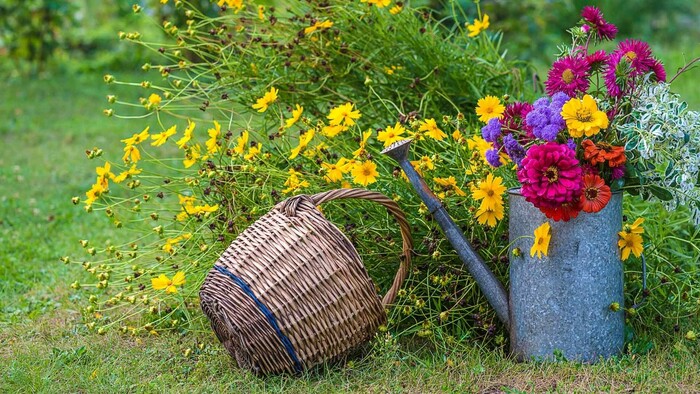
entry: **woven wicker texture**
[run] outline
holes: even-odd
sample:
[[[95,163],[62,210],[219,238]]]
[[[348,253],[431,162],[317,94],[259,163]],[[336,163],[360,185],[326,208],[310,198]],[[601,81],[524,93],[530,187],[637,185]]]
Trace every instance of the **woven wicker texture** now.
[[[241,233],[224,252],[206,278],[200,291],[201,307],[210,320],[216,335],[240,366],[261,374],[298,371],[343,355],[370,339],[380,325],[386,322],[385,306],[392,303],[408,272],[412,247],[409,226],[402,211],[394,201],[379,193],[358,189],[339,189],[310,196],[300,195],[283,201]],[[403,240],[403,252],[400,265],[392,285],[381,302],[355,248],[340,230],[323,216],[316,206],[329,200],[355,198],[373,201],[385,206],[398,222]]]

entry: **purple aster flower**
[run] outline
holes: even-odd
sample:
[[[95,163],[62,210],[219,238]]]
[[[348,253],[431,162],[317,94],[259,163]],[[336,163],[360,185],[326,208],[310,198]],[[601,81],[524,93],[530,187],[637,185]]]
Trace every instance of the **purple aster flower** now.
[[[588,26],[596,31],[598,39],[602,40],[605,39],[610,40],[614,39],[618,31],[616,26],[608,22],[603,18],[603,14],[598,7],[587,6],[583,8],[581,15],[588,24],[583,26]]]
[[[598,69],[604,67],[608,58],[607,53],[603,50],[599,50],[585,57],[588,64],[591,69]]]
[[[557,92],[564,92],[570,96],[574,96],[578,93],[584,93],[588,90],[589,84],[589,66],[585,58],[579,57],[576,58],[568,56],[559,59],[554,62],[548,74],[548,78],[545,84],[547,92],[550,96]]]
[[[567,146],[571,149],[575,151],[576,149],[576,145],[575,141],[571,138],[569,138],[567,142]]]
[[[562,107],[569,98],[565,93],[558,92],[554,95],[551,101],[545,97],[537,100],[533,106],[533,108],[528,114],[526,118],[526,122],[532,129],[533,135],[538,138],[548,141],[555,141],[560,131],[565,130],[566,124],[561,114]]]
[[[526,151],[511,134],[509,134],[503,137],[504,146],[507,153],[513,162],[520,166],[522,161],[526,155]]]
[[[497,149],[490,149],[485,153],[485,157],[489,164],[494,167],[500,167],[502,164],[501,159],[499,153]]]
[[[605,73],[605,83],[609,94],[616,97],[621,95],[623,88],[626,88],[630,78],[637,77],[648,73],[653,72],[656,79],[660,81],[665,81],[666,74],[661,63],[652,57],[652,54],[648,44],[645,42],[629,39],[618,44],[618,48],[609,56]]]
[[[488,122],[482,129],[482,136],[487,142],[491,142],[493,143],[497,142],[498,138],[501,133],[501,124],[498,118],[491,118]]]

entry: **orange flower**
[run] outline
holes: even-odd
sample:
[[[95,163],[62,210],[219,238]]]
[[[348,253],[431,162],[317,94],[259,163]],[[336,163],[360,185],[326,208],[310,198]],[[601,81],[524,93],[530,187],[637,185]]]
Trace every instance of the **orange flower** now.
[[[590,140],[587,139],[582,142],[582,146],[584,149],[584,158],[592,165],[596,165],[608,161],[609,167],[618,167],[622,165],[626,162],[625,149],[621,146],[615,146],[602,142],[597,144]]]
[[[607,205],[611,197],[611,192],[610,187],[606,185],[603,179],[597,175],[591,174],[583,176],[584,182],[584,186],[581,198],[582,210],[589,213],[599,212],[601,210]]]

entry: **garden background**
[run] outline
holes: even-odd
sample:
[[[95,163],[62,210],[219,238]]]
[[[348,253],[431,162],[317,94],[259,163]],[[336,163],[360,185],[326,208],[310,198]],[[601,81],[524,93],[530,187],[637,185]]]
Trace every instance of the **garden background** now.
[[[156,56],[150,50],[118,39],[117,31],[127,30],[151,36],[163,34],[158,19],[173,18],[174,9],[147,2],[140,3],[149,18],[135,17],[131,2],[119,1],[110,6],[98,1],[1,1],[0,6],[0,136],[3,148],[0,161],[0,392],[89,392],[109,390],[118,392],[261,391],[326,392],[336,390],[368,392],[383,391],[431,392],[440,391],[692,391],[700,388],[700,361],[697,343],[685,337],[689,330],[699,331],[697,313],[648,331],[638,332],[624,356],[592,366],[574,364],[519,364],[508,358],[505,349],[482,337],[467,338],[454,353],[405,338],[397,345],[375,344],[375,350],[348,364],[314,371],[300,378],[284,376],[261,379],[238,369],[208,329],[138,336],[121,335],[115,330],[101,336],[84,328],[80,308],[81,296],[69,287],[82,268],[61,263],[60,257],[84,253],[78,241],[97,233],[116,242],[127,238],[102,216],[87,214],[71,203],[71,197],[84,195],[94,178],[94,166],[86,161],[84,152],[98,146],[114,157],[122,155],[114,142],[142,128],[140,121],[105,117],[106,95],[135,96],[128,86],[104,85],[103,74],[115,74],[120,80],[142,81],[142,65]],[[501,49],[510,58],[532,63],[525,76],[543,79],[556,51],[556,44],[566,40],[564,31],[577,20],[582,1],[481,1],[482,11],[491,17],[490,31],[503,31]],[[660,2],[642,0],[600,2],[604,12],[620,29],[620,38],[633,37],[648,41],[671,75],[690,59],[700,56],[700,5],[680,0]],[[630,201],[632,210],[647,217],[646,230],[658,239],[677,236],[698,241],[698,233],[688,229],[683,210],[667,215],[656,205]],[[673,87],[693,109],[700,110],[699,70],[692,70],[675,81]],[[684,271],[698,276],[698,244],[671,243],[669,254],[676,256]],[[437,16],[447,11],[440,1],[410,3],[431,8]],[[459,3],[471,20],[476,17],[476,7],[470,1]],[[650,305],[644,313],[649,320],[663,313]],[[213,10],[215,6],[202,1],[203,10]],[[697,287],[688,291],[697,298]],[[262,2],[269,7],[281,2]],[[690,233],[676,234],[677,228]]]

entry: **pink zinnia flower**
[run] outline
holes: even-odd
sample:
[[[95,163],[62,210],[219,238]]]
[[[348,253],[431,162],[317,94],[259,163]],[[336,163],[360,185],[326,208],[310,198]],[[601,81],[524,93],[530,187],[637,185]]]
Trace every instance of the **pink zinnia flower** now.
[[[547,93],[551,96],[558,92],[563,92],[572,98],[579,93],[585,93],[589,86],[589,81],[588,76],[589,66],[587,61],[582,57],[575,58],[568,56],[557,60],[553,64],[548,74],[548,78],[545,84]]]
[[[553,209],[558,208],[565,204],[575,204],[580,198],[583,185],[582,178],[582,169],[574,151],[565,144],[561,144],[554,142],[549,142],[545,144],[532,146],[523,160],[521,169],[517,173],[519,180],[522,184],[522,194],[527,200],[540,209],[545,208]]]
[[[587,6],[583,8],[581,15],[590,25],[596,31],[598,39],[604,40],[602,39],[613,40],[618,31],[615,25],[607,22],[603,17],[603,15],[599,8],[591,6]]]

